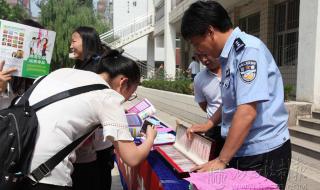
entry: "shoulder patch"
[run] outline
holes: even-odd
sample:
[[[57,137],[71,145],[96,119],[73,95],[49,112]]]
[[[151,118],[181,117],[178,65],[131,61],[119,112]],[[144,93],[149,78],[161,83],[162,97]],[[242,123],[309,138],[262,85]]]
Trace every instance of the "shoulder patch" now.
[[[236,38],[233,44],[235,51],[238,52],[242,50],[245,46],[245,44],[240,38]]]
[[[257,62],[253,60],[250,60],[242,62],[238,65],[238,69],[240,76],[240,77],[244,82],[249,83],[255,80],[257,73]]]

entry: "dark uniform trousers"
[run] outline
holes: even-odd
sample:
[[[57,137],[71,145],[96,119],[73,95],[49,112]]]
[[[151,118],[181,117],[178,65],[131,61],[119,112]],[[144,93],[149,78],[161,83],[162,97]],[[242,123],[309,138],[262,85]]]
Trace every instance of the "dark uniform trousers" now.
[[[285,189],[287,179],[290,167],[291,161],[291,143],[289,139],[280,147],[276,149],[269,152],[257,155],[252,156],[238,157],[233,158],[230,162],[229,165],[230,168],[235,168],[244,171],[257,171],[261,175],[269,179],[278,185],[281,190]]]
[[[221,135],[221,127],[222,126],[218,125],[214,127],[209,129],[205,134],[205,136],[206,136],[214,140],[215,140],[216,144],[216,146],[214,152],[214,157],[218,157],[222,149],[225,142],[225,140]]]

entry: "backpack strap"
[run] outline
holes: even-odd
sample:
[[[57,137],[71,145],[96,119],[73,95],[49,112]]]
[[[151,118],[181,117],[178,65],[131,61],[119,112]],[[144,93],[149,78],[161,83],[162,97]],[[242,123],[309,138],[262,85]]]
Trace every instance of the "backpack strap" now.
[[[57,153],[45,162],[32,171],[30,175],[36,180],[35,184],[39,182],[42,178],[48,175],[64,158],[82,142],[89,136],[90,136],[99,125],[96,125],[87,133],[71,143]],[[108,86],[101,84],[92,84],[94,85],[90,85],[79,87],[65,91],[49,97],[33,105],[32,108],[36,111],[48,105],[60,100],[87,92],[95,90],[98,90],[108,88]]]
[[[99,125],[95,125],[94,128],[87,133],[71,143],[57,153],[45,162],[43,163],[31,172],[30,174],[36,181],[33,185],[37,184],[41,179],[50,174],[53,169],[72,151],[82,142],[88,137],[97,129]]]
[[[16,101],[20,98],[19,103],[18,101],[18,105],[22,105],[27,104],[28,107],[30,105],[27,103],[29,98],[31,94],[35,88],[46,76],[43,76],[41,77],[32,84],[30,88],[28,88],[26,92],[21,96],[16,96],[11,102],[11,103],[10,107],[14,105]]]
[[[88,85],[80,87],[79,87],[65,91],[59,93],[51,96],[31,106],[36,111],[37,111],[46,106],[53,103],[58,101],[64,99],[77,95],[91,91],[96,90],[101,90],[109,87],[103,84],[91,84],[93,85]]]

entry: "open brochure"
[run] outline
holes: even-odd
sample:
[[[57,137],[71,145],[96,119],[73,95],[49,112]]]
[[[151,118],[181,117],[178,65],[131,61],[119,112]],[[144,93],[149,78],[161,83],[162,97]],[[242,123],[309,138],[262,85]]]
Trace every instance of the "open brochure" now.
[[[47,75],[49,72],[50,66],[54,45],[56,33],[45,29],[41,29],[17,23],[4,20],[0,20],[0,59],[5,61],[4,69],[8,68],[13,67],[17,68],[17,72],[13,73],[14,76],[17,76],[31,78],[36,78],[39,76]]]
[[[146,99],[143,99],[143,100],[139,102],[135,105],[128,109],[128,113],[126,115],[129,127],[129,129],[133,137],[136,137],[140,136],[141,132],[145,133],[148,125],[154,125],[156,128],[158,133],[156,138],[154,142],[155,145],[172,143],[175,141],[175,137],[176,136],[171,133],[172,129],[163,124],[159,119],[154,116],[154,115],[156,111],[154,107],[151,102]],[[142,142],[145,140],[144,137],[140,137]]]
[[[141,136],[140,135],[140,133],[145,133],[148,125],[153,125],[160,128],[161,127],[160,122],[159,120],[151,116],[148,117],[143,120],[137,113],[127,113],[126,116],[128,124],[129,129],[133,137]]]
[[[156,113],[156,109],[155,108],[149,100],[145,99],[143,99],[143,100],[139,102],[135,105],[128,109],[128,113],[134,113],[138,114],[141,119],[143,120],[150,116],[155,114]]]
[[[128,112],[126,115],[129,128],[129,129],[134,137],[138,136],[145,120],[147,118],[155,114],[156,111],[154,107],[149,100],[145,99],[142,100],[127,110]]]

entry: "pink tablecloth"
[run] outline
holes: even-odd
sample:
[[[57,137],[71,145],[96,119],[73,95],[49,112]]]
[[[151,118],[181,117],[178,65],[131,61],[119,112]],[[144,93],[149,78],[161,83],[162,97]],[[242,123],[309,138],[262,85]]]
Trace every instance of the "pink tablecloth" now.
[[[273,182],[254,171],[242,171],[235,169],[229,168],[231,169],[226,169],[212,172],[196,173],[191,173],[189,178],[186,178],[186,180],[192,183],[197,190],[249,190],[247,189],[254,190],[279,190],[278,186]]]

